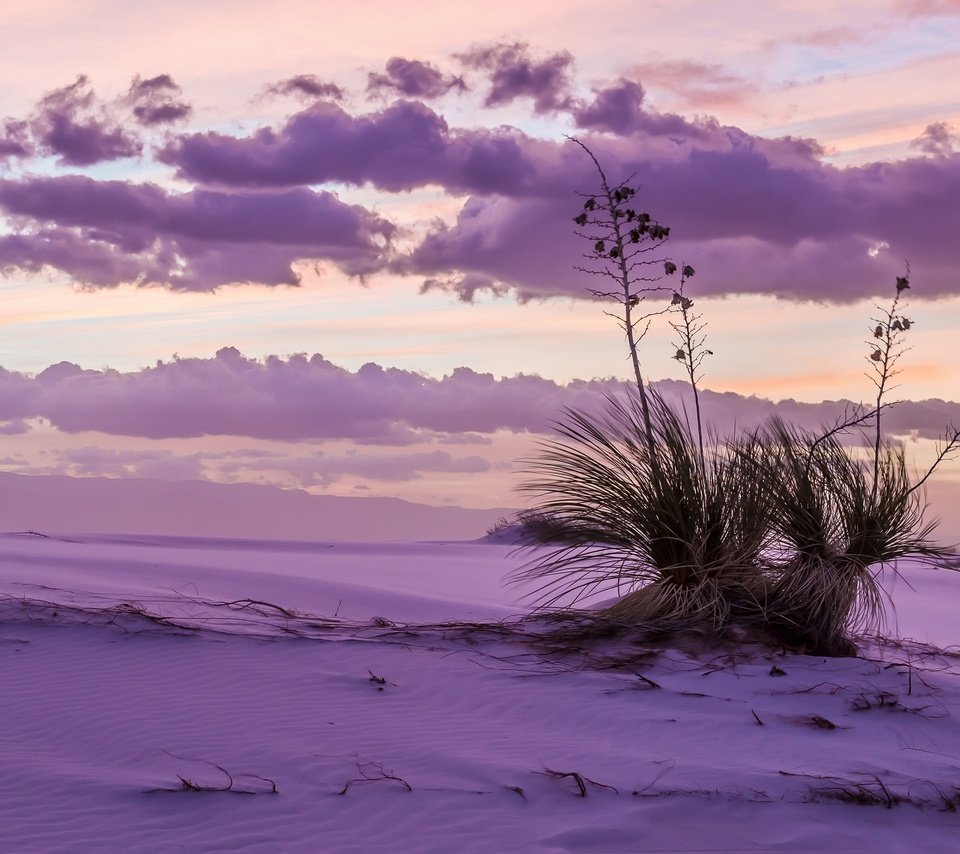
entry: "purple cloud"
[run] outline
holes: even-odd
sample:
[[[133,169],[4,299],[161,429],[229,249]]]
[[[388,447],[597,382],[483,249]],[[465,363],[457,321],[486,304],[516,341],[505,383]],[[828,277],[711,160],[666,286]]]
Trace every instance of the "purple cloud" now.
[[[603,390],[618,388],[619,383],[574,384],[564,389],[545,379],[522,376],[498,380],[462,367],[439,381],[413,372],[367,364],[352,373],[318,356],[271,357],[262,362],[245,358],[233,348],[224,348],[213,359],[182,359],[129,373],[84,370],[69,363],[54,365],[33,378],[0,370],[0,421],[43,417],[65,432],[92,430],[119,435],[159,438],[235,435],[284,440],[339,438],[393,445],[398,432],[420,431],[417,440],[429,439],[433,434],[490,433],[500,429],[519,431],[542,430],[562,402],[574,404]]]
[[[487,73],[490,84],[484,102],[487,107],[504,106],[519,98],[532,98],[533,109],[536,114],[555,113],[568,107],[571,102],[570,92],[573,57],[568,51],[561,51],[540,59],[534,59],[526,42],[496,44],[488,47],[478,47],[457,56],[465,67]]]
[[[624,136],[641,133],[653,136],[675,136],[683,139],[702,138],[706,135],[704,124],[691,122],[675,114],[664,114],[648,111],[643,108],[645,92],[641,85],[629,79],[622,78],[614,84],[604,88],[594,90],[594,99],[590,102],[579,101],[570,106],[570,112],[578,127],[590,130],[609,132]],[[711,129],[716,131],[716,126],[712,124]]]
[[[279,130],[263,129],[244,139],[211,132],[184,136],[159,155],[163,161],[175,166],[180,177],[204,183],[238,187],[280,187],[336,181],[357,184],[371,183],[384,190],[397,192],[435,183],[457,192],[519,194],[530,192],[536,160],[527,149],[541,145],[520,132],[506,129],[451,132],[444,118],[419,102],[399,101],[378,112],[355,118],[335,104],[320,103],[294,116]]]
[[[164,285],[181,290],[210,290],[226,284],[248,282],[271,285],[296,285],[299,280],[291,265],[300,260],[329,260],[351,275],[365,275],[381,267],[395,227],[360,207],[347,205],[331,193],[300,188],[272,193],[224,193],[200,189],[174,195],[155,185],[93,180],[80,175],[0,181],[0,207],[18,228],[16,233],[0,236],[0,266],[36,271],[46,266],[62,270],[81,283],[98,287],[130,282]]]
[[[444,74],[432,64],[418,60],[410,60],[400,57],[393,57],[386,62],[386,73],[370,73],[368,77],[367,92],[374,95],[397,94],[405,97],[430,99],[439,97],[454,89],[463,92],[467,87],[462,77]]]
[[[25,157],[33,155],[35,150],[31,139],[29,125],[25,121],[8,118],[3,121],[2,130],[0,134],[0,159],[5,159],[13,157]]]
[[[769,293],[791,298],[841,302],[880,294],[909,257],[919,293],[931,297],[957,293],[957,248],[950,235],[960,232],[960,156],[920,158],[841,169],[822,163],[816,144],[794,139],[762,140],[732,128],[706,128],[704,138],[680,145],[669,138],[646,138],[641,149],[635,139],[587,138],[613,181],[630,175],[641,188],[637,205],[673,229],[662,253],[692,263],[700,272],[695,285],[701,294]],[[580,206],[572,191],[596,189],[597,179],[586,157],[556,157],[535,170],[537,187],[526,198],[474,197],[467,201],[454,226],[437,226],[409,255],[394,262],[400,272],[423,275],[428,285],[444,284],[466,296],[479,287],[512,287],[524,298],[558,294],[586,296],[584,277],[572,268],[582,263],[583,241],[575,236],[572,219]],[[548,195],[548,188],[570,188],[568,192]],[[886,244],[890,251],[877,254],[876,247]]]
[[[169,75],[163,74],[155,77],[143,79],[138,76],[134,77],[127,96],[127,101],[131,106],[136,121],[143,126],[150,127],[173,123],[188,118],[192,112],[192,107],[182,100],[182,90]]]
[[[334,83],[323,80],[312,74],[300,74],[281,81],[267,88],[266,94],[281,96],[295,96],[298,100],[311,101],[322,99],[340,101],[346,96],[342,87]]]
[[[137,280],[186,289],[207,289],[238,281],[294,285],[296,262],[328,259],[353,276],[384,269],[419,277],[425,288],[446,287],[469,299],[478,289],[529,297],[585,296],[584,278],[573,270],[585,250],[572,229],[578,191],[594,190],[598,182],[588,159],[566,142],[533,138],[516,129],[451,128],[441,114],[420,102],[402,100],[359,116],[328,100],[314,103],[275,128],[263,127],[244,137],[214,132],[182,134],[157,155],[182,179],[204,186],[178,195],[147,185],[78,181],[77,176],[26,179],[0,184],[0,206],[12,226],[0,239],[0,264],[6,270],[56,268],[93,287]],[[789,138],[763,139],[732,127],[647,110],[641,83],[623,78],[580,100],[569,93],[570,55],[532,59],[525,44],[475,49],[463,60],[491,76],[487,100],[530,95],[536,110],[564,111],[589,133],[584,137],[615,181],[630,177],[643,187],[637,203],[673,230],[665,251],[698,268],[697,288],[701,294],[768,293],[789,298],[841,301],[876,295],[909,257],[919,295],[934,296],[957,293],[955,235],[960,227],[960,162],[946,124],[931,125],[915,145],[932,156],[846,168],[832,167],[815,141]],[[389,251],[394,226],[313,187],[333,182],[375,187],[392,194],[430,185],[470,196],[454,224],[435,224],[404,257]],[[78,126],[101,112],[84,77],[45,99],[48,113],[64,103]],[[171,78],[165,75],[139,81],[137,92],[180,97]],[[22,124],[8,120],[6,142],[10,157],[30,148]],[[323,82],[306,77],[287,80],[300,91],[318,91]],[[433,67],[398,59],[397,75]],[[673,69],[702,80],[711,69]]]
[[[460,367],[440,380],[371,363],[351,372],[318,356],[270,357],[263,361],[248,359],[232,348],[224,348],[211,359],[181,359],[132,372],[84,370],[67,362],[54,365],[34,377],[0,370],[0,424],[41,417],[64,432],[96,431],[109,434],[157,439],[228,435],[277,440],[349,439],[367,444],[394,445],[397,433],[408,433],[421,442],[463,433],[488,434],[498,431],[546,433],[565,407],[597,409],[606,394],[619,393],[625,385],[613,380],[576,381],[563,385],[532,375],[498,378]],[[813,404],[768,400],[706,390],[701,394],[705,417],[723,433],[737,425],[750,427],[775,414],[811,428],[836,421],[850,404],[842,400]],[[937,400],[898,403],[886,416],[885,427],[893,433],[931,438],[939,436],[947,422],[960,423],[960,403]],[[364,474],[361,454],[352,465],[325,459],[316,471]],[[671,399],[686,400],[687,385],[666,380],[657,385]],[[433,456],[438,470],[461,471],[443,454]],[[418,459],[417,470],[425,470],[426,459]],[[263,466],[277,468],[273,459],[265,459]],[[476,460],[455,464],[477,468]]]
[[[125,131],[110,114],[106,107],[98,102],[87,78],[81,74],[74,83],[48,93],[40,102],[36,113],[30,122],[32,134],[41,152],[57,156],[59,164],[70,166],[88,166],[101,162],[139,156],[143,145],[136,136]]]
[[[916,148],[926,154],[937,157],[948,157],[955,152],[954,143],[959,137],[952,132],[952,128],[947,122],[937,122],[927,126],[922,134],[911,142],[911,148]]]

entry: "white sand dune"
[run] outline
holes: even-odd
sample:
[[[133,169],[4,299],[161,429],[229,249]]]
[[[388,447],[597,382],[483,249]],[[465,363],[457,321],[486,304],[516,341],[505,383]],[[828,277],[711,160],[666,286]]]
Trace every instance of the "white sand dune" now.
[[[585,655],[551,658],[507,630],[524,607],[502,576],[520,560],[508,547],[465,543],[351,544],[9,534],[0,538],[0,850],[14,852],[375,852],[878,851],[956,851],[960,822],[960,687],[955,656],[913,644],[866,647],[863,658],[829,660],[744,646],[709,650],[594,645]],[[954,615],[960,576],[906,566],[892,588],[901,635],[947,646],[959,640]],[[486,620],[500,632],[467,633],[437,624]],[[630,667],[603,669],[606,655],[630,651]]]

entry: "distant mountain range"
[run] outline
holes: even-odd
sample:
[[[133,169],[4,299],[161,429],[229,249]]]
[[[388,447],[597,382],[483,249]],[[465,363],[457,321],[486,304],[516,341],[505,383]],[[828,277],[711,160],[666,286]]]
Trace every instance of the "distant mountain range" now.
[[[174,481],[143,479],[80,478],[63,476],[29,476],[0,472],[0,532],[33,531],[44,533],[129,533],[213,537],[378,542],[396,540],[455,540],[480,538],[499,518],[513,513],[508,508],[478,509],[427,506],[393,498],[318,496],[303,491],[256,484],[221,484],[205,481]]]
[[[295,540],[329,540],[365,542],[480,539],[500,517],[511,517],[515,511],[508,508],[475,509],[424,505],[393,498],[327,496],[259,484],[221,484],[205,481],[175,481],[129,478],[81,478],[62,476],[29,476],[0,472],[0,532],[153,534],[210,537]],[[928,484],[931,517],[941,517],[937,538],[946,543],[960,543],[960,481],[934,477]]]

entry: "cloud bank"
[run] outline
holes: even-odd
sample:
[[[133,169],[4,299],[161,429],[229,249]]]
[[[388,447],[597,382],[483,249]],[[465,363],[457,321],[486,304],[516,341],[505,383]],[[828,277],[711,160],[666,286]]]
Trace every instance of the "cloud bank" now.
[[[206,290],[231,284],[296,285],[296,265],[330,261],[348,276],[365,277],[383,271],[415,278],[426,288],[446,288],[469,300],[480,288],[526,297],[585,296],[583,277],[573,270],[584,248],[572,231],[580,191],[594,191],[599,183],[592,163],[560,134],[537,136],[527,123],[455,125],[443,106],[472,99],[475,115],[508,107],[558,123],[590,145],[613,180],[640,185],[639,205],[673,230],[664,252],[698,268],[697,291],[708,296],[758,292],[796,300],[849,301],[882,293],[909,258],[919,298],[958,294],[960,162],[953,131],[945,121],[915,130],[914,157],[842,168],[830,164],[818,142],[806,139],[760,137],[711,119],[658,111],[649,101],[643,80],[672,89],[696,106],[742,97],[744,82],[720,69],[695,63],[639,64],[617,80],[582,82],[567,51],[537,52],[524,43],[493,43],[450,56],[447,68],[415,57],[392,57],[367,75],[367,89],[353,97],[339,84],[305,72],[267,87],[268,94],[293,96],[303,102],[290,116],[243,131],[205,128],[171,75],[135,79],[123,97],[101,101],[85,76],[40,98],[32,114],[3,120],[0,155],[19,168],[0,185],[0,210],[7,226],[0,241],[0,264],[6,273],[55,269],[90,288],[149,283],[182,290]],[[461,205],[455,220],[428,222],[403,220],[403,194],[436,188]],[[152,184],[92,175],[91,166],[133,158],[166,175]],[[903,11],[915,15],[949,14],[952,4],[911,3]],[[363,190],[364,205],[342,204],[335,193],[345,185]],[[371,197],[390,203],[394,219],[386,220]],[[46,157],[44,175],[29,168]]]
[[[121,436],[162,439],[223,435],[286,441],[346,439],[363,444],[397,446],[459,436],[466,445],[479,435],[503,432],[546,434],[565,408],[598,410],[607,395],[623,392],[624,384],[614,380],[577,381],[562,385],[532,374],[498,378],[462,367],[439,379],[369,363],[352,372],[316,355],[250,360],[232,348],[224,348],[212,359],[179,359],[132,372],[85,370],[71,363],[55,364],[33,377],[0,369],[0,430],[13,434],[25,430],[28,419],[42,418],[66,434],[93,431]],[[774,415],[811,428],[837,421],[851,405],[847,400],[812,404],[703,391],[702,402],[706,418],[723,434],[735,426],[752,426]],[[937,439],[949,421],[960,425],[960,403],[928,400],[896,404],[885,417],[886,429],[895,434]],[[686,384],[664,380],[656,385],[671,399],[682,405],[688,396]],[[359,457],[351,462],[316,464],[317,471],[343,464],[359,471]],[[449,457],[433,456],[435,465],[455,471]]]

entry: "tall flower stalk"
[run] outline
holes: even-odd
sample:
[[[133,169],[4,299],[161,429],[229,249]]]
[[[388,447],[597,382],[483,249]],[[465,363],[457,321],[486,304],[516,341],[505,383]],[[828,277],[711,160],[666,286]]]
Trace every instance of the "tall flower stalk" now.
[[[618,321],[625,333],[639,398],[647,447],[656,475],[659,469],[656,457],[655,433],[645,379],[641,367],[638,349],[639,342],[648,331],[651,319],[666,309],[646,313],[640,307],[650,293],[664,290],[657,283],[660,277],[645,275],[646,271],[660,262],[648,254],[669,237],[670,229],[654,220],[649,213],[635,210],[631,203],[638,190],[627,183],[611,184],[602,166],[589,148],[579,140],[571,137],[571,141],[580,147],[592,161],[600,177],[600,192],[586,195],[582,209],[573,219],[581,230],[576,233],[587,240],[593,249],[583,256],[591,263],[591,267],[577,267],[581,272],[613,281],[613,287],[590,288],[589,292],[596,298],[619,303],[618,313],[605,312]]]
[[[701,467],[705,466],[705,457],[702,419],[699,395],[699,382],[702,378],[702,363],[707,355],[712,355],[712,351],[705,347],[706,337],[704,333],[706,326],[701,314],[693,312],[694,301],[685,295],[685,287],[687,280],[695,274],[694,267],[681,263],[679,286],[673,294],[671,306],[680,313],[680,320],[668,321],[678,337],[674,358],[683,364],[691,386],[694,403],[698,444]],[[665,264],[665,274],[674,275],[678,269],[677,264],[668,260]]]

